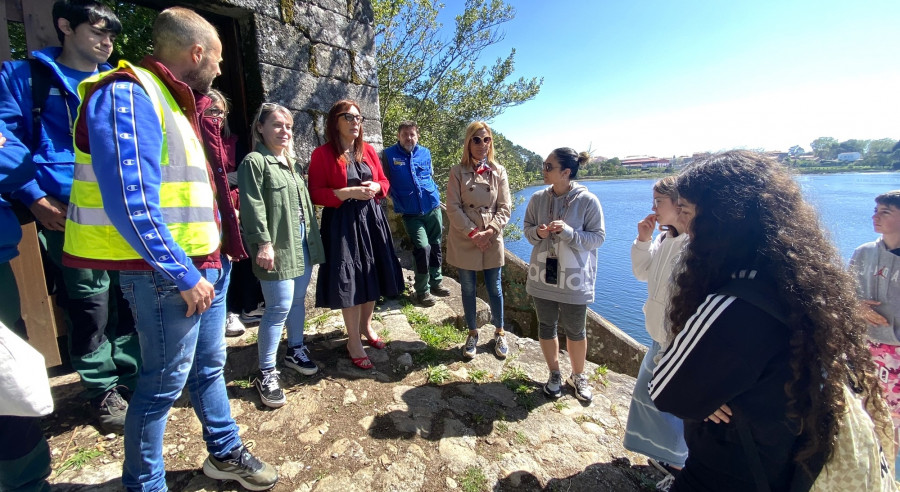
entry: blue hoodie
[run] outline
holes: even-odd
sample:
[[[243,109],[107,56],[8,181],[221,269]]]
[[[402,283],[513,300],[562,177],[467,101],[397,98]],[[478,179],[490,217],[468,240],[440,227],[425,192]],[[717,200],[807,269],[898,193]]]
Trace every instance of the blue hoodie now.
[[[28,157],[29,152],[27,148],[15,139],[9,139],[0,149],[0,193],[7,193],[19,188],[34,175],[34,167],[32,161]],[[18,255],[17,245],[21,239],[21,227],[9,203],[0,198],[0,263],[6,263]],[[0,134],[5,136],[9,134],[4,124],[0,120]]]
[[[42,50],[32,52],[32,56],[49,67],[55,79],[53,83],[44,110],[42,120],[42,132],[39,148],[25,158],[32,167],[32,173],[29,179],[12,192],[11,196],[29,206],[40,198],[49,195],[68,204],[74,170],[74,155],[71,128],[77,116],[77,110],[80,103],[76,87],[71,87],[55,59],[61,54],[62,47],[49,47]],[[8,142],[16,140],[28,149],[32,142],[32,117],[31,68],[27,61],[4,62],[0,74],[0,118],[6,126]],[[8,166],[6,153],[0,152],[0,159],[4,168]],[[69,95],[63,98],[57,86],[65,87]],[[102,71],[109,70],[111,66],[104,64],[98,68]]]

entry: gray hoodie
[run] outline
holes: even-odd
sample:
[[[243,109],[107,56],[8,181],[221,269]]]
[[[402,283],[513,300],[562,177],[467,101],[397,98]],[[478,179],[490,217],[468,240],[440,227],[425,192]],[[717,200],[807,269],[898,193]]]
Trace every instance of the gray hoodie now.
[[[585,305],[593,302],[597,269],[597,249],[605,240],[604,217],[599,199],[585,187],[573,181],[571,191],[558,198],[549,187],[534,193],[528,204],[524,220],[524,234],[533,247],[526,285],[526,292],[535,297],[563,303]],[[546,260],[551,248],[557,248],[558,268],[558,283],[550,284],[545,283]],[[537,233],[538,226],[562,218],[566,224],[564,230],[545,239],[540,238]]]
[[[857,279],[859,287],[858,295],[861,300],[872,300],[882,302],[877,306],[873,306],[874,310],[888,321],[888,326],[868,325],[868,337],[872,342],[893,345],[900,345],[900,324],[900,257],[890,252],[879,237],[878,241],[863,244],[854,251],[850,261],[850,267]]]

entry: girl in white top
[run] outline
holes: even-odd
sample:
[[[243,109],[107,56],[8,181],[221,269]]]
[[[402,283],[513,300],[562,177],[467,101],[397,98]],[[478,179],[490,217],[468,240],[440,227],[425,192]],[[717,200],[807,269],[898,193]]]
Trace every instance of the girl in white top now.
[[[648,298],[643,308],[645,316],[645,326],[653,341],[643,360],[635,385],[629,412],[624,443],[626,449],[646,455],[656,462],[673,469],[681,469],[687,457],[687,447],[683,437],[683,422],[672,414],[660,412],[649,397],[648,385],[656,365],[655,356],[667,347],[669,340],[666,317],[672,286],[672,274],[687,237],[684,225],[679,223],[678,194],[674,175],[656,182],[653,189],[653,212],[638,223],[638,236],[631,247],[631,256],[633,272],[636,278],[648,283]],[[653,239],[652,234],[657,225],[662,232]]]

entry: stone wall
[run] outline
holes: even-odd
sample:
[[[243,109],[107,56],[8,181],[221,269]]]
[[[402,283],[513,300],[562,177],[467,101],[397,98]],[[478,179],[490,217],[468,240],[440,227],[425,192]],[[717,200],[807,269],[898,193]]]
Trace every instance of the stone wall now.
[[[371,3],[367,0],[222,0],[213,2],[201,0],[183,4],[237,19],[240,29],[247,108],[251,117],[261,102],[274,102],[289,108],[293,112],[295,149],[299,161],[307,164],[313,149],[324,143],[325,119],[332,103],[348,97],[357,101],[365,118],[364,139],[380,150],[382,146],[381,126],[375,57],[374,22]],[[160,2],[149,0],[151,4]]]

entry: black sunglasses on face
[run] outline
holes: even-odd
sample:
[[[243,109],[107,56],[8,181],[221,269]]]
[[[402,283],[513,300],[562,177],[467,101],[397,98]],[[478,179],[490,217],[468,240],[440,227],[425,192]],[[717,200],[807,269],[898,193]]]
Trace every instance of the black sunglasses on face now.
[[[485,137],[473,136],[471,140],[477,145],[481,145],[483,141],[486,144],[490,144],[493,138],[489,137]]]
[[[365,119],[362,115],[355,114],[349,113],[343,113],[339,115],[339,116],[344,118],[346,121],[351,123],[356,122],[362,123]]]

